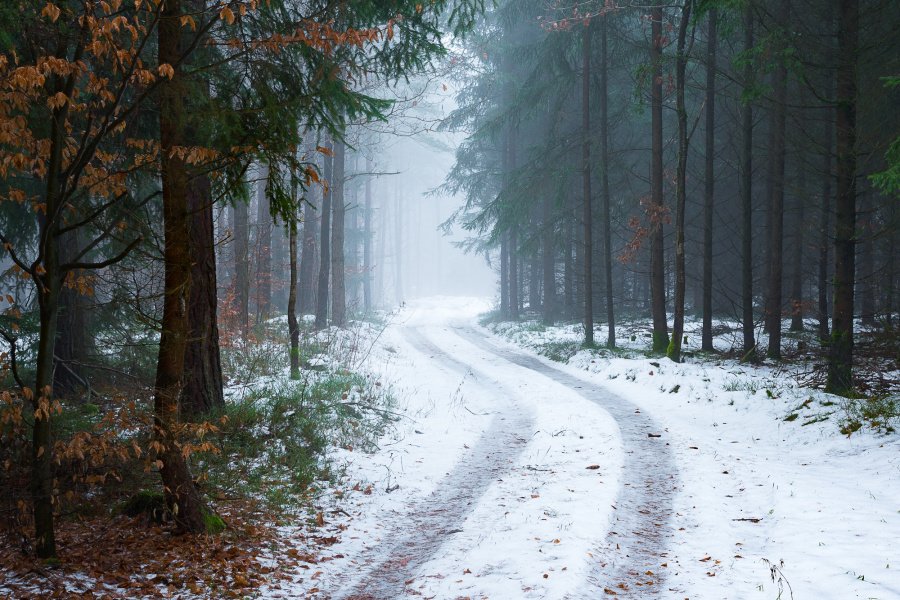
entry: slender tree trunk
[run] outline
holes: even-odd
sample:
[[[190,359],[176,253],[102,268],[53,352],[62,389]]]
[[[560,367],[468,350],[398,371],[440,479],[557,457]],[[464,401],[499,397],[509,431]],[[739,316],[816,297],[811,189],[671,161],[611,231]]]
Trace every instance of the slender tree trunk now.
[[[193,418],[224,406],[223,384],[219,348],[219,335],[217,321],[217,294],[215,244],[213,229],[213,213],[211,184],[207,176],[199,175],[189,179],[187,193],[187,205],[189,213],[189,249],[191,258],[191,279],[188,311],[189,335],[185,349],[184,382],[180,400],[181,413],[184,418]]]
[[[702,321],[701,350],[709,352],[714,352],[712,329],[713,242],[713,228],[715,181],[714,163],[715,157],[715,116],[717,51],[717,9],[711,8],[708,15],[706,82],[706,139],[704,207],[703,279],[702,292]]]
[[[505,232],[500,234],[500,296],[500,317],[504,320],[509,319],[511,313],[509,301],[509,286],[508,279],[509,271],[508,234]]]
[[[345,216],[346,212],[344,192],[344,186],[346,145],[342,140],[337,140],[335,146],[332,209],[333,216],[332,227],[332,249],[331,253],[332,289],[332,321],[335,326],[343,327],[346,323],[346,278],[344,242],[345,234]]]
[[[824,175],[822,181],[822,196],[820,205],[819,226],[819,246],[817,288],[818,286],[818,329],[819,337],[822,342],[827,342],[829,335],[828,314],[828,267],[831,223],[830,225],[832,190],[832,162],[833,140],[833,126],[832,115],[828,114],[825,119]],[[830,98],[833,86],[828,85]]]
[[[373,216],[372,197],[372,182],[373,162],[371,157],[366,157],[366,169],[367,173],[365,185],[365,191],[363,223],[363,298],[364,312],[367,314],[371,313],[373,307],[372,292],[372,280],[374,269],[372,262],[372,220]]]
[[[269,174],[268,165],[260,165],[259,179],[257,183],[257,241],[256,245],[257,257],[257,306],[256,323],[263,323],[270,317],[272,292],[272,218],[270,212],[270,204],[267,191]]]
[[[573,249],[574,227],[573,219],[565,217],[564,267],[563,282],[563,303],[566,318],[570,318],[575,314],[574,307],[574,278]],[[566,217],[570,217],[567,213]]]
[[[650,282],[651,308],[653,324],[653,338],[652,349],[654,353],[666,353],[669,342],[666,311],[666,292],[663,217],[664,210],[663,185],[663,133],[662,110],[662,54],[663,40],[662,27],[663,11],[662,4],[656,3],[651,9],[651,34],[650,59],[652,72],[651,95],[651,135],[652,139],[651,162],[650,251]]]
[[[398,187],[395,195],[394,234],[395,274],[395,292],[397,305],[401,307],[404,303],[403,268],[403,225],[402,202],[400,192]]]
[[[555,261],[556,254],[554,244],[554,228],[552,212],[553,206],[553,201],[550,195],[544,195],[542,205],[542,217],[541,221],[542,233],[542,276],[543,297],[542,306],[544,323],[552,324],[556,318],[556,284]]]
[[[752,166],[753,146],[753,107],[748,99],[741,109],[742,124],[740,168],[740,189],[742,216],[742,319],[743,345],[743,360],[756,362],[756,346],[754,326],[753,295],[753,255],[752,250],[753,230],[752,226],[753,204],[753,170]],[[748,2],[744,10],[743,20],[744,34],[744,52],[750,53],[754,46],[754,6]],[[743,84],[745,92],[751,91],[756,83],[753,65],[747,60],[743,74]]]
[[[685,104],[685,86],[687,59],[686,52],[686,37],[692,6],[692,0],[685,0],[682,9],[677,41],[676,60],[676,109],[678,125],[678,160],[676,176],[675,264],[674,317],[672,338],[667,350],[667,356],[675,362],[681,362],[681,351],[684,326],[686,285],[685,244],[684,233],[686,198],[686,180],[688,149],[687,112]]]
[[[788,331],[796,332],[803,331],[804,327],[803,316],[803,266],[805,238],[803,230],[805,229],[805,208],[806,182],[804,165],[800,164],[797,176],[797,187],[799,191],[796,195],[796,208],[794,234],[794,248],[792,254],[791,287],[790,301],[791,315],[791,323]]]
[[[604,14],[601,19],[601,41],[599,75],[600,160],[601,214],[603,241],[603,256],[606,284],[605,288],[607,321],[608,328],[607,347],[612,349],[616,347],[615,312],[613,294],[613,264],[611,234],[611,219],[609,177],[609,155],[608,144],[609,132],[608,97],[608,14]]]
[[[776,3],[778,9],[777,20],[778,34],[781,38],[777,44],[780,53],[774,73],[773,82],[773,103],[770,145],[771,157],[769,179],[769,218],[768,245],[769,251],[768,284],[766,298],[766,317],[769,340],[767,348],[767,356],[778,361],[781,357],[781,325],[783,294],[783,236],[785,169],[785,138],[787,103],[787,67],[785,53],[787,46],[785,38],[789,27],[790,9],[790,0],[782,0]]]
[[[53,452],[53,441],[51,429],[52,407],[52,389],[59,306],[63,275],[61,271],[57,233],[59,221],[51,221],[45,216],[57,214],[62,201],[60,197],[62,156],[68,110],[67,105],[52,112],[50,127],[50,153],[45,197],[46,211],[39,219],[39,238],[42,242],[43,270],[33,273],[39,317],[39,331],[36,361],[35,388],[31,390],[32,428],[31,487],[35,533],[35,553],[40,558],[54,558],[56,553],[54,515]]]
[[[87,374],[81,366],[91,351],[91,344],[86,313],[88,303],[87,298],[76,283],[82,272],[76,271],[70,275],[71,282],[62,286],[60,291],[56,338],[54,353],[57,365],[54,370],[53,391],[56,396],[73,396],[87,381]],[[78,229],[59,235],[59,250],[60,264],[73,260],[80,247]]]
[[[298,275],[297,247],[298,239],[298,224],[295,218],[287,222],[288,236],[289,278],[287,309],[287,315],[290,343],[290,378],[297,381],[300,377],[299,325],[297,317]],[[298,183],[296,174],[292,172],[291,185],[292,198],[297,199]]]
[[[510,318],[516,321],[519,319],[520,309],[520,305],[519,270],[519,253],[517,229],[517,224],[513,223],[509,236],[509,265],[510,271],[509,275],[510,311]]]
[[[303,200],[302,249],[300,257],[298,291],[298,311],[300,315],[314,314],[316,307],[316,264],[319,218],[316,214],[316,209],[308,197]]]
[[[874,209],[872,205],[870,192],[864,191],[859,194],[860,214],[857,219],[860,221],[859,234],[862,239],[857,241],[861,248],[859,259],[860,315],[862,324],[870,327],[875,325],[875,293],[874,244],[873,240],[874,232],[872,221]]]
[[[856,110],[859,6],[857,0],[839,0],[838,54],[836,124],[836,156],[837,190],[835,208],[835,250],[834,293],[832,327],[826,386],[827,391],[840,394],[848,394],[853,390],[852,373],[856,224]]]
[[[177,439],[179,424],[179,401],[183,384],[185,353],[189,331],[187,307],[190,301],[191,276],[190,231],[188,207],[188,176],[186,163],[171,150],[185,145],[184,127],[185,115],[183,78],[180,65],[181,0],[165,0],[158,29],[158,56],[160,64],[170,64],[174,69],[174,75],[169,81],[163,80],[159,88],[160,147],[163,203],[165,276],[162,327],[159,344],[159,354],[154,392],[154,438],[159,447],[157,454],[166,502],[180,531],[195,533],[206,531],[205,508]]]
[[[245,202],[238,200],[233,208],[234,226],[234,240],[235,278],[234,282],[238,316],[242,339],[246,341],[249,335],[249,212],[248,206]]]
[[[896,202],[890,203],[888,224],[889,230],[888,253],[888,259],[886,267],[885,296],[885,320],[887,331],[893,331],[894,325],[894,301],[895,291],[897,242],[898,232],[896,210]]]
[[[326,183],[321,206],[319,245],[319,268],[317,288],[317,297],[315,315],[315,326],[319,329],[325,328],[328,324],[328,304],[330,287],[329,286],[331,261],[331,240],[330,236],[331,230],[332,192],[334,184],[334,176],[332,144],[329,139],[325,144],[326,149],[324,172]]]
[[[582,53],[582,149],[583,221],[584,301],[583,312],[584,346],[594,346],[593,297],[593,230],[590,151],[591,147],[590,130],[590,96],[591,50],[593,29],[589,22],[584,26]]]

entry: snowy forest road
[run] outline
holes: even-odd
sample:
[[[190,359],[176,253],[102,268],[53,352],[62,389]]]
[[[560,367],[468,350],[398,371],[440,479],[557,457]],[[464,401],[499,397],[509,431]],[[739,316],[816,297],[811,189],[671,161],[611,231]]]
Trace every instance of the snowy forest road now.
[[[665,569],[660,567],[667,557],[666,537],[670,536],[669,522],[673,512],[672,501],[677,485],[677,474],[673,459],[658,425],[630,402],[605,390],[553,367],[533,357],[511,349],[491,344],[485,335],[470,327],[460,327],[455,330],[459,335],[486,350],[515,364],[550,378],[571,388],[612,415],[620,428],[625,454],[621,483],[611,527],[604,543],[597,548],[597,561],[590,577],[594,586],[615,591],[622,597],[655,597],[663,586]]]
[[[491,342],[486,335],[469,325],[402,326],[403,338],[435,367],[469,377],[493,399],[494,416],[477,441],[428,496],[412,502],[365,562],[365,572],[335,597],[350,600],[386,599],[421,593],[410,585],[422,579],[424,573],[435,572],[434,560],[454,561],[451,537],[467,528],[506,530],[498,535],[513,535],[504,498],[486,509],[493,515],[472,517],[478,507],[483,513],[492,500],[483,498],[488,489],[513,479],[523,450],[547,423],[536,417],[528,404],[539,403],[550,409],[563,395],[578,395],[608,412],[619,428],[623,458],[613,505],[598,507],[609,519],[594,519],[585,535],[590,551],[580,556],[583,566],[574,570],[579,580],[563,592],[559,587],[551,597],[584,598],[613,593],[619,598],[657,597],[663,590],[672,502],[677,476],[664,434],[655,422],[626,400],[530,356]],[[584,472],[584,454],[563,450],[569,464],[555,464],[554,469]],[[605,496],[594,496],[571,489],[564,501],[577,505],[600,504]],[[524,597],[546,597],[537,590],[523,583]],[[542,391],[526,399],[523,388]],[[510,573],[509,578],[526,580],[526,574]],[[461,572],[465,555],[455,558]],[[534,569],[545,570],[548,565],[534,564]],[[526,465],[527,469],[553,471]]]
[[[386,546],[375,551],[381,556],[375,567],[345,595],[338,594],[338,598],[349,600],[378,600],[402,597],[418,569],[434,556],[448,535],[459,532],[461,524],[493,481],[505,475],[527,442],[532,430],[532,418],[527,412],[518,410],[511,400],[509,391],[496,382],[486,381],[480,383],[496,398],[496,413],[478,441],[456,466],[440,483],[434,493],[420,502],[410,506],[405,520],[397,522]],[[404,332],[410,344],[448,369],[457,371],[464,377],[471,373],[471,365],[456,359],[426,339],[417,329],[409,328]]]

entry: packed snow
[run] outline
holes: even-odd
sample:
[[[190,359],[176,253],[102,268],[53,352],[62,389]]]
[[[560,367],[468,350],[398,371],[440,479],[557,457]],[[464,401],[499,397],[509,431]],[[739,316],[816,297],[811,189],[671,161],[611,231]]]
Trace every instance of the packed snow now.
[[[666,444],[674,460],[673,517],[664,526],[668,546],[659,559],[662,587],[640,589],[617,582],[590,581],[610,530],[623,477],[624,451],[619,425],[609,413],[573,388],[502,358],[504,351],[533,355],[527,347],[570,336],[572,327],[538,328],[528,336],[496,335],[477,325],[478,316],[491,308],[485,300],[440,297],[415,302],[394,314],[367,361],[398,401],[402,417],[374,455],[342,450],[334,457],[347,463],[344,476],[322,509],[329,517],[323,531],[333,530],[340,538],[313,569],[297,571],[292,585],[266,591],[267,596],[360,597],[381,597],[370,586],[389,568],[403,572],[402,592],[427,598],[574,598],[599,596],[682,598],[900,598],[900,567],[893,542],[900,537],[900,439],[865,430],[844,437],[833,419],[806,418],[817,410],[826,411],[839,399],[799,386],[786,372],[709,358],[679,365],[664,359],[579,351],[564,364],[539,358],[544,364],[635,405],[659,425],[659,443]],[[497,465],[482,489],[466,490],[467,497],[452,496],[455,474],[499,416],[516,417],[526,439]],[[447,522],[410,514],[450,499],[468,506],[450,508]],[[424,536],[434,541],[404,560],[401,538]],[[461,327],[475,328],[487,341],[477,345],[459,333]],[[801,412],[801,418],[784,421],[791,412]]]

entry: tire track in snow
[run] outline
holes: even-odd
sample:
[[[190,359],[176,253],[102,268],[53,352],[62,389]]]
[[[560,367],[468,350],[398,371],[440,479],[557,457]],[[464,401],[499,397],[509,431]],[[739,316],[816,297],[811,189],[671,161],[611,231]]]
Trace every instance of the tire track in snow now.
[[[652,418],[639,411],[636,405],[600,387],[546,364],[535,357],[491,344],[482,333],[469,327],[458,327],[455,332],[478,347],[518,365],[546,376],[568,387],[606,410],[618,422],[624,447],[624,459],[620,488],[606,539],[598,545],[594,558],[597,562],[588,581],[592,589],[582,597],[650,598],[658,596],[664,592],[668,542],[672,534],[670,522],[673,514],[673,497],[678,484],[677,471],[665,437],[648,437],[662,434],[661,428]]]
[[[449,535],[460,529],[463,522],[474,509],[478,500],[492,483],[509,471],[526,445],[531,434],[532,419],[510,400],[515,396],[499,383],[482,378],[475,380],[477,384],[494,392],[498,400],[497,411],[488,427],[447,476],[438,483],[434,492],[427,497],[412,504],[386,537],[386,541],[372,551],[372,567],[346,591],[336,593],[334,597],[346,600],[388,600],[416,593],[410,587],[417,570],[434,556]],[[439,357],[441,363],[451,365],[465,374],[473,370],[469,365],[455,358],[426,339],[416,328],[403,328],[407,341],[422,354],[431,358]]]

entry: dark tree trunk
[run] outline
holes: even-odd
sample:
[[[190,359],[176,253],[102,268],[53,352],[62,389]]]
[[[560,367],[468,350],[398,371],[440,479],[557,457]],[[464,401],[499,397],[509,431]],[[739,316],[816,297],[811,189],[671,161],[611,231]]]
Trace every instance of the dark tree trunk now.
[[[269,170],[267,165],[260,165],[259,179],[257,183],[256,257],[257,267],[256,277],[257,281],[257,306],[256,323],[263,323],[270,317],[272,292],[272,222],[269,198],[267,193]]]
[[[827,391],[844,395],[852,392],[853,331],[856,224],[856,117],[858,34],[858,0],[839,0],[838,25],[838,61],[836,97],[836,164],[837,184],[835,210],[835,249],[834,294],[832,326],[826,385]]]
[[[517,228],[515,222],[511,227],[509,235],[509,286],[510,318],[518,321],[520,312],[519,264],[519,254]]]
[[[651,95],[651,135],[652,139],[651,160],[650,252],[650,281],[651,309],[653,325],[652,352],[657,353],[666,353],[669,342],[666,311],[666,289],[663,221],[664,206],[663,189],[663,133],[662,110],[662,54],[663,40],[662,27],[663,9],[661,4],[657,3],[651,9],[651,34],[650,59],[652,72]]]
[[[56,238],[58,222],[39,216],[39,238],[42,242],[43,270],[32,273],[35,283],[39,320],[39,331],[37,353],[35,364],[35,387],[31,395],[32,423],[31,487],[35,533],[35,553],[40,558],[54,558],[56,553],[54,515],[53,440],[51,431],[54,348],[56,344],[58,314],[63,275],[60,266],[58,242]],[[53,111],[50,126],[50,153],[46,191],[46,215],[56,214],[60,208],[60,177],[68,106]]]
[[[363,265],[362,269],[363,279],[363,307],[366,314],[371,313],[373,307],[372,290],[372,280],[374,272],[372,250],[372,221],[373,217],[372,196],[372,182],[373,162],[371,157],[366,157],[366,169],[367,173],[365,185],[365,191],[363,223]]]
[[[803,231],[805,227],[805,208],[806,182],[804,165],[800,164],[797,176],[796,212],[794,220],[794,239],[792,257],[790,306],[791,310],[791,322],[789,330],[795,332],[803,331],[804,327],[803,316],[803,266],[805,237]]]
[[[574,314],[574,271],[573,256],[574,221],[570,218],[565,218],[564,262],[563,283],[563,302],[566,318],[571,318]]]
[[[508,240],[508,234],[505,232],[500,234],[500,306],[500,315],[501,319],[508,319],[511,315],[509,300],[509,286],[508,277],[509,273]]]
[[[248,207],[246,203],[240,200],[233,206],[234,250],[235,273],[234,286],[234,291],[240,329],[243,341],[247,340],[249,333],[249,224]]]
[[[173,65],[175,75],[168,81],[163,79],[159,87],[160,147],[163,203],[165,276],[162,324],[154,394],[154,438],[160,448],[157,453],[166,504],[172,512],[178,530],[193,533],[205,532],[205,508],[177,439],[179,423],[179,399],[182,391],[186,348],[189,332],[187,308],[191,298],[191,259],[187,164],[171,150],[185,145],[184,125],[185,115],[183,77],[180,64],[181,0],[166,0],[158,28],[158,63]]]
[[[874,244],[873,209],[871,201],[871,193],[861,192],[859,201],[861,205],[859,218],[861,222],[859,228],[861,252],[859,258],[860,314],[862,324],[870,327],[875,325],[875,293]]]
[[[833,118],[830,114],[825,117],[825,132],[824,161],[822,185],[822,194],[819,218],[819,245],[817,286],[818,290],[818,331],[820,340],[824,343],[828,340],[829,335],[828,314],[828,285],[829,281],[828,272],[829,251],[831,226],[830,222],[832,193],[832,162],[833,140]],[[829,85],[829,98],[833,86]]]
[[[543,317],[544,323],[553,323],[556,318],[556,288],[555,259],[556,255],[554,245],[553,202],[552,197],[544,194],[542,205],[542,217],[541,221],[542,233],[542,278],[543,298],[542,303]]]
[[[685,86],[687,59],[686,52],[686,38],[693,0],[684,0],[678,33],[676,55],[676,81],[675,85],[676,97],[676,110],[678,126],[678,152],[676,176],[675,260],[674,318],[672,338],[667,350],[667,355],[673,362],[680,362],[685,311],[686,278],[684,226],[685,226],[686,184],[688,149],[687,112],[685,104]]]
[[[701,350],[709,352],[714,351],[712,329],[713,239],[713,229],[715,178],[714,166],[715,154],[715,112],[717,59],[716,55],[717,33],[717,9],[711,8],[708,15],[706,82],[706,115],[704,215],[702,310]]]
[[[582,213],[583,225],[583,251],[584,301],[583,312],[584,346],[594,346],[593,297],[593,231],[590,144],[590,87],[591,51],[593,27],[588,22],[584,28],[583,34],[582,57],[582,177],[583,195]]]
[[[773,105],[770,138],[770,158],[768,218],[769,223],[768,240],[769,257],[768,266],[768,281],[766,299],[766,327],[769,337],[767,352],[769,358],[777,360],[781,358],[781,325],[783,294],[783,230],[784,208],[785,166],[785,138],[787,103],[787,66],[784,54],[787,46],[783,37],[787,35],[790,15],[790,0],[777,1],[778,12],[776,17],[780,40],[777,45],[780,51],[773,77]]]
[[[316,214],[316,209],[307,196],[303,201],[302,250],[300,257],[298,291],[298,311],[300,315],[314,314],[316,305],[316,264],[319,218]]]
[[[328,324],[328,305],[330,286],[329,287],[331,260],[331,241],[330,237],[331,229],[332,191],[334,184],[333,178],[334,174],[332,144],[330,140],[325,142],[325,148],[324,173],[326,184],[320,209],[319,266],[315,315],[315,326],[319,329],[325,328]]]
[[[740,188],[742,219],[742,269],[742,303],[743,360],[754,362],[756,358],[756,347],[754,325],[753,296],[753,257],[752,250],[753,230],[752,226],[753,200],[752,190],[753,184],[752,158],[753,154],[753,109],[749,99],[742,107],[741,113],[742,121],[740,168]],[[744,34],[744,52],[750,53],[754,46],[754,6],[748,2],[744,10],[743,20]],[[751,92],[756,82],[752,62],[746,61],[743,74],[743,86],[745,91]]]
[[[892,332],[894,325],[894,304],[896,269],[896,260],[898,229],[897,225],[896,206],[896,201],[890,204],[888,216],[889,237],[888,242],[888,260],[885,268],[886,272],[885,291],[885,305],[884,307],[886,328]]]
[[[608,14],[603,14],[601,21],[601,49],[599,73],[600,162],[601,214],[603,241],[603,258],[606,284],[605,288],[607,321],[608,328],[607,347],[614,348],[616,344],[615,319],[615,313],[613,297],[613,264],[611,234],[611,222],[609,176],[609,154],[608,147],[609,129],[608,106]]]
[[[288,235],[289,279],[287,307],[287,315],[290,343],[290,352],[289,356],[290,366],[290,378],[296,380],[300,378],[299,327],[297,316],[298,266],[297,262],[298,224],[295,217],[287,223]],[[291,187],[292,198],[296,199],[298,184],[296,174],[292,174]]]
[[[398,189],[395,197],[394,232],[395,277],[395,292],[397,305],[401,307],[404,303],[403,276],[403,225],[402,202],[401,196]]]
[[[88,299],[78,280],[84,274],[80,271],[74,271],[68,277],[68,282],[62,286],[60,291],[56,338],[54,353],[56,362],[53,380],[53,393],[58,396],[73,396],[88,383],[88,376],[83,366],[92,350],[91,338],[88,332],[88,321],[87,317]],[[65,263],[75,259],[79,248],[78,229],[59,235],[59,249],[60,263]]]
[[[331,252],[332,292],[332,324],[343,328],[347,320],[346,309],[346,283],[344,242],[345,234],[345,217],[346,211],[344,193],[345,162],[346,148],[344,140],[337,140],[335,146],[332,207],[332,248]]]
[[[185,377],[180,401],[182,417],[193,418],[224,406],[223,386],[219,348],[219,335],[217,323],[217,292],[215,246],[213,223],[212,191],[209,179],[204,175],[198,175],[189,180],[187,192],[187,205],[189,213],[189,249],[191,258],[191,278],[188,310],[189,336],[186,344],[184,369]]]

